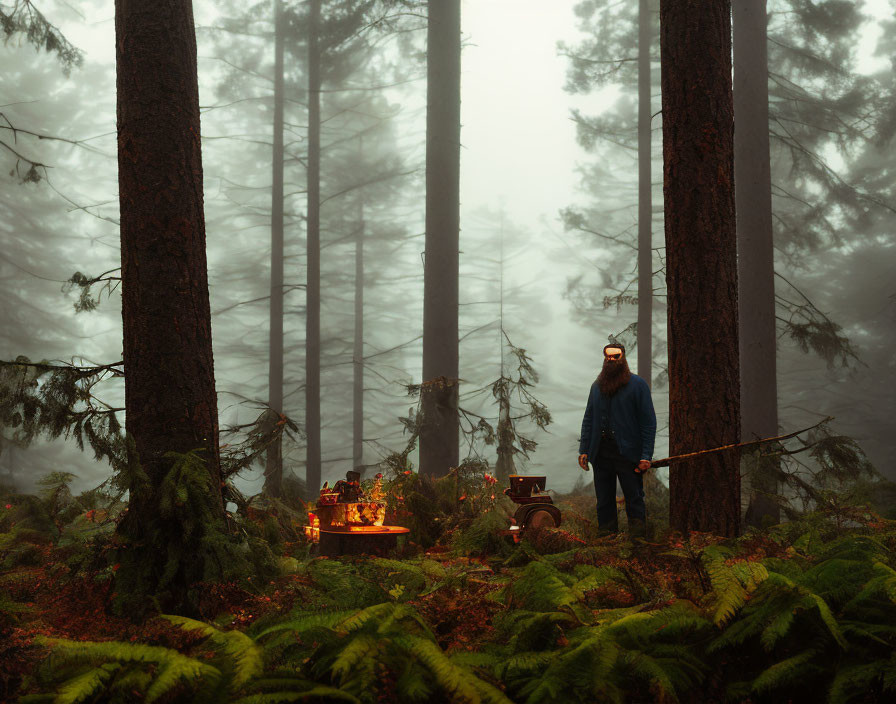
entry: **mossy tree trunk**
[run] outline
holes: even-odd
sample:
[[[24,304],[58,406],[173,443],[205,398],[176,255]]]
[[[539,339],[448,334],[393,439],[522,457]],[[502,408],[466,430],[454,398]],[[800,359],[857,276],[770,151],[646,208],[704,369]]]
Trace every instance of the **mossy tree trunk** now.
[[[131,442],[128,510],[119,527],[122,559],[116,583],[120,607],[138,615],[148,593],[157,596],[164,610],[191,612],[190,584],[222,574],[206,547],[225,540],[208,288],[195,36],[191,0],[163,0],[150,4],[128,0],[116,0],[116,21],[118,153],[122,251],[123,355],[126,378],[126,427]],[[185,454],[195,450],[198,459],[186,464],[165,456],[170,452]],[[187,489],[189,507],[171,495],[174,486]],[[191,520],[192,532],[184,530]]]
[[[740,435],[736,246],[733,169],[733,106],[732,101],[730,0],[661,0],[661,47],[665,226],[667,261],[670,435],[670,455],[738,442]],[[670,521],[673,529],[707,531],[726,536],[738,535],[740,524],[740,491],[739,460],[736,450],[670,466]]]
[[[458,364],[459,205],[461,14],[460,0],[441,0],[428,4],[426,195],[423,338],[423,384],[421,395],[423,422],[420,433],[420,471],[432,476],[442,476],[459,463]]]

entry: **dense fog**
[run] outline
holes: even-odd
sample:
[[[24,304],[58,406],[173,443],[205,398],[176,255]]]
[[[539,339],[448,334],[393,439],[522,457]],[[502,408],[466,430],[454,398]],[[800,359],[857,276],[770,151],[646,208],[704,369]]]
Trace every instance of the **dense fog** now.
[[[575,465],[582,412],[610,336],[628,345],[635,371],[637,189],[636,94],[624,62],[601,64],[594,39],[628,50],[623,32],[596,34],[591,2],[467,0],[463,5],[461,133],[460,396],[464,428],[481,415],[496,426],[499,414],[490,386],[503,373],[517,369],[510,343],[528,353],[539,378],[531,391],[553,416],[545,431],[521,418],[518,431],[538,443],[528,459],[517,455],[518,469],[547,474],[549,487],[562,492],[591,479]],[[896,336],[894,141],[893,8],[889,2],[864,3],[861,25],[793,30],[788,0],[770,2],[770,102],[782,109],[770,125],[776,248],[778,426],[783,435],[834,415],[830,430],[854,438],[879,472],[896,481],[894,443]],[[323,56],[321,140],[321,479],[333,482],[351,468],[355,239],[364,230],[364,464],[369,471],[408,441],[401,421],[417,403],[406,387],[421,380],[426,120],[425,18],[410,8],[374,29],[354,29]],[[40,3],[39,10],[83,55],[83,64],[66,66],[57,50],[37,50],[24,34],[12,34],[2,51],[2,227],[0,359],[69,360],[85,365],[114,363],[122,357],[121,295],[115,279],[90,288],[91,310],[76,312],[82,289],[68,282],[74,274],[116,276],[119,265],[114,3],[91,1]],[[205,206],[216,382],[221,429],[252,423],[268,399],[273,40],[270,5],[195,0]],[[284,412],[301,427],[304,416],[306,72],[301,26],[286,34],[284,141]],[[95,486],[111,469],[68,440],[17,442],[15,429],[3,429],[0,476],[26,490],[53,469],[75,472],[77,489]],[[655,458],[668,455],[668,427],[661,120],[652,122],[654,289],[652,390],[659,422]],[[284,470],[305,478],[305,443],[299,432],[284,444]],[[782,40],[824,44],[824,61],[798,63]],[[92,390],[109,407],[124,407],[124,381],[108,378]],[[460,455],[495,460],[495,445],[462,437]],[[258,464],[237,479],[246,494],[261,492],[263,468]],[[652,113],[660,112],[658,50],[653,62]],[[795,91],[806,99],[810,112],[787,112]],[[236,432],[220,441],[235,444],[245,435]]]

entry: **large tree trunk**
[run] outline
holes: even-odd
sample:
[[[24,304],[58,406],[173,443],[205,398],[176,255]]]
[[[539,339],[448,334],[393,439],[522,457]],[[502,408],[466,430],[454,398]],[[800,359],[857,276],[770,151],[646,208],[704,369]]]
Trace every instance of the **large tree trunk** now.
[[[735,153],[735,173],[737,216],[739,325],[741,379],[742,433],[745,440],[778,435],[777,408],[775,293],[768,112],[767,14],[764,0],[733,0],[734,75]],[[780,520],[779,507],[771,496],[777,493],[776,461],[761,457],[758,448],[746,455],[749,502],[746,519],[749,525],[761,526],[764,521],[776,523]]]
[[[359,217],[358,228],[355,245],[354,314],[353,369],[353,468],[358,471],[362,471],[363,461],[364,401],[364,368],[363,364],[364,308],[364,216],[363,199],[359,193]],[[364,152],[359,148],[359,155]]]
[[[116,36],[119,187],[121,211],[123,354],[126,377],[126,425],[131,444],[130,460],[138,460],[144,477],[131,462],[128,511],[118,530],[125,542],[116,586],[120,606],[141,610],[141,595],[156,594],[164,610],[190,611],[189,583],[221,573],[207,547],[214,533],[224,528],[207,272],[195,34],[190,0],[163,0],[150,4],[128,0],[116,0]],[[196,449],[203,462],[181,463],[178,477],[171,472],[173,464],[166,452],[187,453]],[[173,486],[188,490],[186,506],[169,501]]]
[[[320,150],[320,56],[319,43],[321,0],[310,0],[308,55],[309,62],[308,85],[308,155],[307,178],[307,250],[306,377],[306,394],[305,427],[307,444],[306,459],[306,490],[309,497],[316,496],[321,484],[320,395]]]
[[[653,291],[652,242],[651,123],[650,25],[649,0],[640,0],[639,9],[638,104],[638,160],[639,164],[638,197],[638,273],[637,374],[652,386],[652,315]]]
[[[420,471],[433,476],[441,476],[459,464],[458,375],[458,297],[460,110],[460,0],[441,0],[428,4],[426,202],[426,229],[424,281],[423,362],[423,388],[421,395],[423,421],[420,433]]]
[[[671,455],[738,442],[740,436],[736,248],[733,171],[733,115],[731,73],[730,0],[661,0],[661,47],[665,222],[669,316],[670,446]],[[670,519],[673,529],[707,531],[726,536],[738,535],[740,524],[739,459],[736,450],[670,466]]]
[[[275,38],[273,145],[272,156],[272,181],[271,262],[269,342],[269,406],[272,413],[283,414],[283,318],[284,296],[283,284],[284,276],[283,252],[284,246],[284,169],[283,146],[284,98],[284,48],[282,0],[274,0]],[[265,493],[278,498],[282,493],[282,435],[267,449],[264,488]]]

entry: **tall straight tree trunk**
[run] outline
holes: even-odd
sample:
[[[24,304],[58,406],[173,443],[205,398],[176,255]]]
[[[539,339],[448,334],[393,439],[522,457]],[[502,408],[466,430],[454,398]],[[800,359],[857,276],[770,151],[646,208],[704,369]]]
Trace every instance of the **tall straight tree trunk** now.
[[[364,236],[365,232],[363,198],[359,193],[359,219],[355,244],[354,338],[353,347],[353,469],[360,471],[363,464],[364,400],[364,370],[363,363],[364,307]]]
[[[321,86],[319,41],[321,0],[310,0],[308,54],[308,155],[307,178],[307,221],[306,226],[307,246],[306,381],[305,429],[307,442],[306,463],[306,490],[309,496],[316,495],[321,485],[320,394],[320,91]]]
[[[652,310],[653,306],[652,257],[652,234],[651,130],[650,16],[649,11],[649,0],[639,0],[639,35],[638,80],[639,99],[638,112],[638,160],[639,164],[638,207],[638,307],[637,341],[638,347],[637,365],[638,375],[645,379],[649,387],[652,383]]]
[[[459,180],[460,136],[460,33],[461,19],[460,0],[441,0],[428,3],[426,200],[426,231],[424,277],[423,362],[423,388],[420,396],[423,422],[420,434],[420,471],[433,476],[441,476],[459,464],[458,375]]]
[[[740,436],[740,388],[738,368],[737,278],[733,166],[733,108],[732,101],[730,0],[660,0],[665,223],[667,269],[670,397],[670,455],[739,442]],[[736,450],[670,466],[670,523],[678,531],[707,531],[726,536],[738,535],[740,524],[739,457]]]
[[[276,414],[283,414],[283,297],[284,266],[283,261],[284,239],[284,184],[283,135],[284,111],[284,48],[282,0],[274,0],[275,35],[274,97],[273,143],[272,158],[272,187],[271,262],[269,344],[269,408]],[[277,439],[267,450],[264,488],[266,494],[278,497],[282,494],[282,439],[279,435]]]
[[[147,594],[155,594],[166,611],[190,612],[189,584],[219,574],[220,566],[208,553],[208,544],[224,528],[207,270],[195,33],[190,0],[160,0],[156,3],[116,0],[117,119],[122,265],[123,356],[126,375],[125,402],[131,461],[128,511],[118,530],[123,539],[121,569],[115,578],[119,607],[137,615]],[[203,463],[178,464],[165,454],[171,452],[186,454],[197,449]],[[174,487],[187,493],[187,507],[179,512],[170,494]]]
[[[736,184],[742,421],[741,427],[744,440],[776,436],[778,432],[777,406],[775,288],[769,144],[767,36],[766,4],[764,0],[733,0],[734,75],[735,153],[735,180]],[[758,449],[746,455],[750,498],[745,522],[760,527],[764,521],[780,522],[779,506],[770,496],[777,493],[776,461],[761,457]]]
[[[652,209],[651,88],[650,43],[651,39],[650,0],[639,0],[638,104],[638,160],[639,166],[638,189],[638,273],[637,372],[646,382],[648,386],[652,386],[652,355],[653,345],[652,324],[653,302],[652,223]],[[657,478],[654,472],[647,472],[644,476],[644,492],[649,495],[656,491]]]

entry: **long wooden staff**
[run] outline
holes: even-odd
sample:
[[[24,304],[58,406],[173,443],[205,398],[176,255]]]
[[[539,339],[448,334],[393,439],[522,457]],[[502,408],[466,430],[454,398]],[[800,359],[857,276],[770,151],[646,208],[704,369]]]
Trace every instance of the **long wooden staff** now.
[[[657,460],[651,461],[651,468],[655,468],[669,466],[672,461],[676,461],[690,459],[695,457],[726,450],[761,444],[779,440],[787,439],[813,429],[835,418],[829,415],[828,417],[814,425],[804,429],[780,436],[765,438],[734,444],[727,445],[695,452],[668,457]]]

